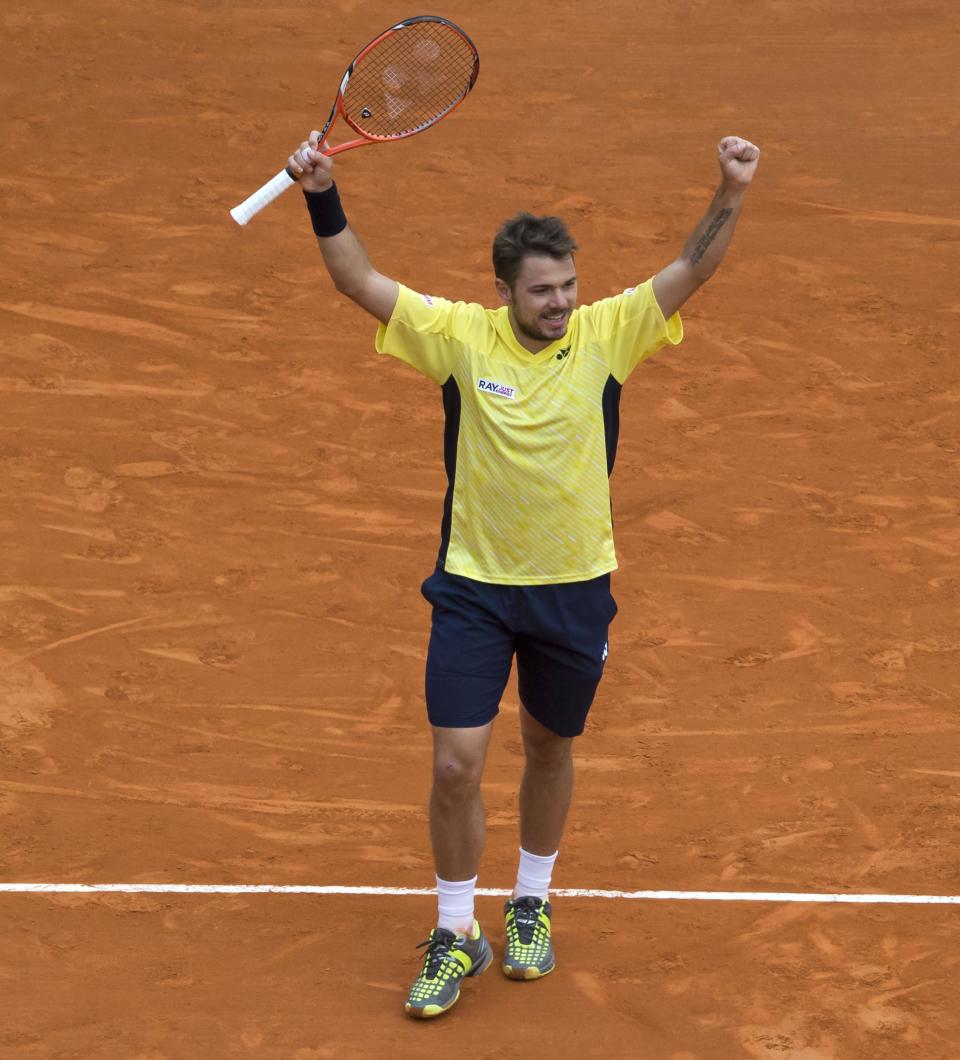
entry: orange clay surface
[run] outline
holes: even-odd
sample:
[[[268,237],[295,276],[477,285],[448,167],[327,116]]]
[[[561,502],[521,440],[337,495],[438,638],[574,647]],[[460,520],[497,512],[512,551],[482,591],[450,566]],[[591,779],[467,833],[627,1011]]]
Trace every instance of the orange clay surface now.
[[[346,209],[380,269],[423,291],[493,303],[487,248],[497,223],[520,208],[564,214],[578,239],[582,300],[594,300],[644,279],[672,259],[705,209],[716,181],[715,141],[736,132],[763,146],[760,170],[726,264],[687,308],[685,344],[643,365],[624,390],[622,444],[613,481],[620,567],[608,672],[578,751],[577,793],[554,884],[592,888],[959,895],[960,436],[957,7],[946,0],[660,0],[582,5],[450,1],[442,10],[473,34],[483,58],[477,91],[455,115],[422,138],[343,155],[336,164]],[[430,610],[417,591],[435,559],[442,494],[440,394],[412,371],[374,355],[372,322],[330,288],[296,191],[241,230],[227,210],[274,173],[327,109],[346,60],[374,33],[411,10],[388,3],[13,1],[3,7],[0,329],[0,607],[0,882],[328,884],[427,887],[433,883],[425,818],[430,743],[420,693]],[[958,908],[557,899],[557,971],[542,983],[509,983],[494,966],[442,1021],[413,1023],[401,1011],[434,910],[431,897],[63,896],[0,894],[0,1057],[7,1058],[640,1058],[650,1060],[954,1060],[960,1055]],[[490,827],[480,886],[510,887],[515,867],[520,750],[514,685],[495,730],[485,787]],[[479,915],[500,948],[499,898],[480,898]]]

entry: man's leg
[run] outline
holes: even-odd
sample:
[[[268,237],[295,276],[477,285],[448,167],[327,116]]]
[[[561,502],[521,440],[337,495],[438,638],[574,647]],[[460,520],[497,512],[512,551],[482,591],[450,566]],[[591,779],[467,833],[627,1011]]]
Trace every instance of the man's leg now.
[[[493,722],[481,726],[464,728],[434,726],[433,783],[430,800],[430,826],[435,865],[438,900],[438,922],[424,944],[427,948],[422,968],[407,997],[406,1012],[422,1019],[445,1013],[459,998],[461,979],[482,973],[492,961],[492,951],[476,920],[474,902],[478,869],[485,836],[484,810],[480,785]]]
[[[512,897],[505,905],[506,948],[501,968],[508,977],[521,980],[537,979],[550,973],[555,965],[551,936],[552,909],[548,900],[550,881],[572,796],[573,782],[572,737],[559,736],[543,726],[521,705],[521,726],[526,757],[526,763],[520,791],[521,845],[517,878]]]
[[[526,761],[520,796],[521,832],[521,862],[514,898],[531,896],[546,900],[552,868],[565,826],[573,791],[573,738],[581,734],[603,672],[608,652],[607,629],[618,608],[610,592],[609,574],[585,582],[528,587],[524,597],[524,625],[517,651],[521,725]]]
[[[539,723],[522,705],[520,711],[521,725],[526,761],[519,797],[521,846],[524,851],[540,857],[554,857],[559,847],[572,797],[574,772],[572,750],[574,738],[559,736]],[[514,898],[530,892],[516,890]]]
[[[422,970],[409,991],[406,1012],[421,1019],[440,1015],[458,1001],[462,979],[481,974],[493,960],[491,948],[474,915],[474,898],[485,833],[484,810],[480,787],[492,725],[510,672],[513,654],[512,634],[500,619],[504,589],[437,572],[424,582],[423,594],[434,607],[425,683],[427,710],[433,733],[433,782],[430,800],[430,824],[438,897],[438,921],[427,940]]]
[[[425,677],[426,704],[433,735],[433,782],[430,800],[430,826],[440,905],[438,927],[459,933],[473,930],[473,893],[484,841],[484,812],[480,785],[493,723],[511,670],[514,638],[503,620],[505,587],[475,582],[439,570],[423,583],[423,594],[434,606]]]
[[[517,879],[512,897],[505,907],[506,950],[501,968],[511,979],[530,980],[549,974],[555,966],[552,938],[552,907],[548,899],[553,869],[571,801],[573,786],[572,740],[582,732],[602,674],[607,652],[607,628],[617,609],[609,590],[609,575],[586,582],[530,587],[524,598],[526,611],[517,651],[521,720],[526,762],[520,797],[521,845]]]
[[[430,828],[440,903],[438,926],[460,933],[472,932],[474,924],[473,891],[485,839],[484,809],[481,791],[481,781],[493,722],[482,726],[469,728],[433,727],[434,750],[433,783],[430,800]],[[449,884],[445,895],[444,883]]]

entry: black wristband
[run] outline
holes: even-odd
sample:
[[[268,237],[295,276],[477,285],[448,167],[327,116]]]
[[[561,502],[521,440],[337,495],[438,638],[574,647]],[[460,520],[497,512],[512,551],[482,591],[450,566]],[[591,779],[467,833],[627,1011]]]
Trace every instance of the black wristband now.
[[[347,221],[340,200],[338,190],[334,182],[328,190],[317,192],[304,190],[304,195],[314,231],[317,236],[323,238],[334,236],[343,231],[347,226]]]

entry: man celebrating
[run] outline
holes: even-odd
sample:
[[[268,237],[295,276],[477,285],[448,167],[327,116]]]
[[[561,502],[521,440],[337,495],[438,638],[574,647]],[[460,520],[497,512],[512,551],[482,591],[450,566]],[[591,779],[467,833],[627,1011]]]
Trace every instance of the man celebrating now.
[[[434,747],[430,823],[438,896],[438,922],[425,943],[423,966],[407,997],[406,1012],[421,1019],[440,1015],[458,1001],[462,979],[484,972],[492,959],[491,948],[474,915],[474,896],[485,831],[480,782],[492,727],[515,655],[525,762],[519,797],[520,855],[516,886],[505,908],[504,974],[518,980],[538,979],[554,969],[549,886],[573,791],[572,739],[581,734],[607,659],[607,629],[617,609],[609,588],[615,566],[609,483],[617,448],[620,388],[640,361],[683,337],[678,309],[716,270],[728,247],[759,158],[759,148],[741,137],[725,136],[718,145],[721,182],[710,206],[678,257],[649,280],[618,295],[578,308],[574,242],[561,219],[520,214],[502,225],[493,242],[494,286],[503,305],[496,310],[416,293],[377,271],[347,221],[315,130],[287,162],[300,179],[324,261],[336,287],[380,322],[375,348],[409,363],[441,387],[445,416],[444,459],[448,479],[437,567],[421,588],[434,610],[426,668],[426,700]]]

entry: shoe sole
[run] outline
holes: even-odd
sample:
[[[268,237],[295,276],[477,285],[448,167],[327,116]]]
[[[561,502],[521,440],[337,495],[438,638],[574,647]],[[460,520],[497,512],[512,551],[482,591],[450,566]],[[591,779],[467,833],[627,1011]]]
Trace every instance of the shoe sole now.
[[[427,1019],[434,1018],[447,1012],[456,1004],[460,996],[460,989],[446,1006],[430,1005],[420,1008],[405,1004],[405,1011],[409,1016],[419,1019]],[[491,965],[493,958],[493,951],[487,942],[481,961],[473,966],[464,978],[471,978],[481,974]]]
[[[506,964],[502,965],[503,974],[508,978],[519,981],[527,981],[541,978],[551,973],[555,967],[555,963],[548,968],[543,970],[534,966],[522,968],[517,968]]]

